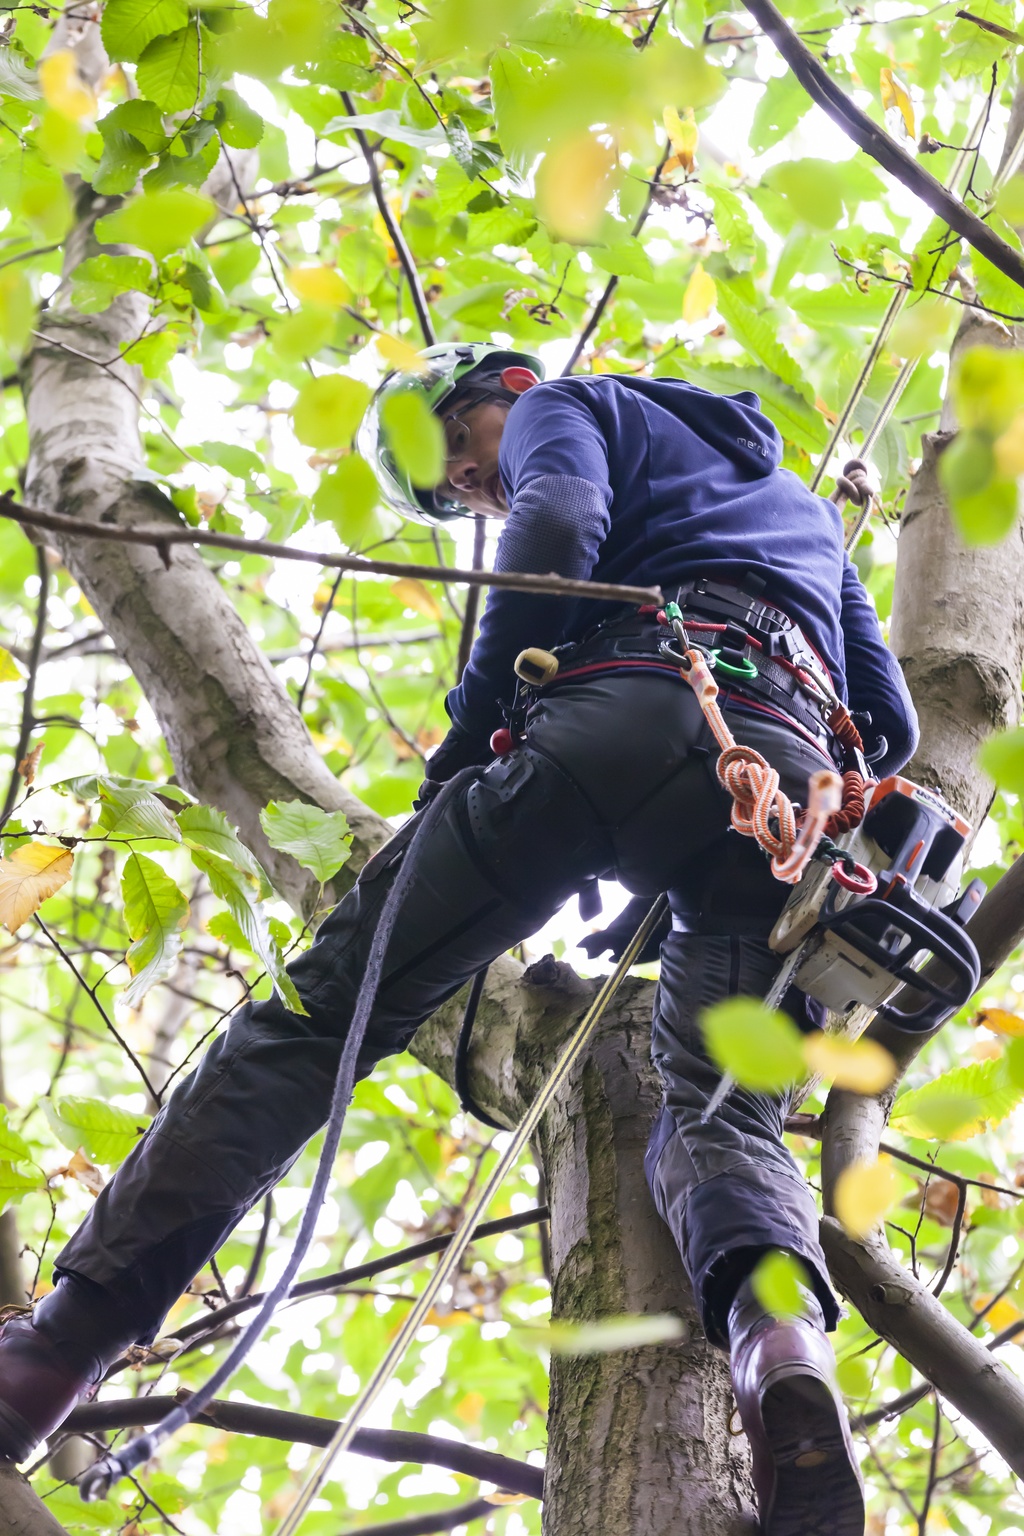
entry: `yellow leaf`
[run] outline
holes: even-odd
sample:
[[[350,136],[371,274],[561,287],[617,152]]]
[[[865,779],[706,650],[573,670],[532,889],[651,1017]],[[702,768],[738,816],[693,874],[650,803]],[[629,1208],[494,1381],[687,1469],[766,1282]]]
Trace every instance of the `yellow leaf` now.
[[[598,234],[604,211],[614,191],[613,177],[617,166],[617,156],[613,146],[588,133],[567,137],[552,147],[545,157],[537,176],[537,204],[539,212],[552,233],[566,241],[585,242],[595,239]]]
[[[1013,1038],[1024,1037],[1024,1017],[1000,1008],[984,1008],[978,1013],[975,1023],[986,1027],[994,1033]]]
[[[410,344],[399,338],[388,334],[381,334],[376,337],[376,346],[382,357],[393,367],[407,373],[420,374],[429,371],[429,363]]]
[[[682,312],[684,320],[690,324],[706,319],[715,305],[717,294],[716,286],[713,278],[705,272],[702,263],[698,262],[690,277],[684,294]]]
[[[885,1213],[895,1202],[899,1192],[897,1179],[890,1157],[882,1155],[877,1161],[853,1163],[840,1174],[836,1184],[834,1202],[836,1216],[849,1234],[856,1238],[864,1238],[876,1227]]]
[[[6,858],[0,860],[0,923],[13,934],[42,904],[68,881],[72,873],[73,855],[70,850],[37,843],[29,843],[18,848]]]
[[[1000,476],[1006,479],[1014,479],[1024,474],[1024,409],[1014,417],[1006,429],[996,440],[992,446],[997,470]]]
[[[485,1502],[494,1505],[514,1505],[526,1502],[528,1495],[513,1493],[501,1490],[495,1491],[482,1496]]]
[[[309,265],[290,268],[286,275],[289,286],[301,301],[315,307],[327,309],[336,309],[350,301],[351,292],[344,280],[335,268],[323,265]]]
[[[896,1074],[895,1062],[889,1052],[876,1042],[867,1040],[849,1041],[827,1033],[817,1032],[806,1037],[803,1044],[805,1059],[810,1070],[832,1081],[837,1087],[863,1094],[874,1094],[880,1092],[892,1082]]]
[[[1016,1322],[1024,1315],[1007,1297],[1002,1297],[995,1302],[987,1313],[985,1320],[994,1331],[998,1332]]]
[[[477,1391],[469,1391],[456,1403],[455,1412],[460,1419],[469,1424],[478,1424],[487,1402],[486,1396]]]
[[[906,88],[890,68],[884,68],[880,71],[881,93],[883,107],[887,110],[895,107],[899,110],[908,136],[912,139],[916,138],[915,119],[913,105]]]
[[[686,119],[682,119],[674,107],[664,107],[663,120],[674,154],[672,158],[677,165],[686,171],[693,169],[698,139],[698,131],[692,108],[687,110]]]
[[[96,100],[94,93],[79,77],[74,53],[65,49],[53,53],[41,59],[38,69],[39,82],[46,102],[55,112],[71,121],[77,122],[95,116]]]
[[[406,607],[411,608],[430,620],[440,620],[443,616],[441,606],[420,580],[412,578],[402,578],[391,584],[391,590]]]
[[[17,663],[6,648],[0,647],[0,683],[4,682],[21,681],[22,673]]]

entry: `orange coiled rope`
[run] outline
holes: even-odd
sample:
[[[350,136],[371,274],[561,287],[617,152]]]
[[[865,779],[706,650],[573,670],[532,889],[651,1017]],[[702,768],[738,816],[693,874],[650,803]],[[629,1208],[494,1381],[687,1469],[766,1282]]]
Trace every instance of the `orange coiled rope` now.
[[[731,824],[738,833],[753,837],[771,857],[772,874],[784,883],[797,884],[821,839],[839,818],[854,817],[849,824],[855,826],[863,814],[864,780],[856,772],[842,776],[826,768],[808,776],[808,806],[799,819],[793,804],[781,789],[779,774],[756,749],[736,742],[717,704],[718,688],[703,653],[691,647],[685,653],[686,666],[680,668],[681,674],[693,689],[721,751],[717,766],[718,778],[732,798]],[[858,733],[847,711],[839,705],[846,722],[838,717],[836,734]],[[857,785],[859,789],[860,813],[856,815]]]

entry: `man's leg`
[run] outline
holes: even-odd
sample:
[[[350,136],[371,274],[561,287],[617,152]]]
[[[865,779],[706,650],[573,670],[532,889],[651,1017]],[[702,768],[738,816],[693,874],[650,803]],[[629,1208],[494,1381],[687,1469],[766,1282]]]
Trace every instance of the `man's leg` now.
[[[813,1197],[781,1137],[790,1095],[771,1096],[735,1089],[707,1126],[700,1118],[721,1077],[705,1051],[700,1021],[702,1010],[729,995],[764,996],[781,962],[767,947],[767,934],[789,891],[771,878],[767,862],[751,841],[729,832],[699,865],[691,865],[672,894],[674,929],[663,945],[660,984],[653,1029],[653,1056],[665,1084],[665,1104],[653,1131],[645,1162],[654,1201],[676,1238],[711,1340],[729,1349],[737,1402],[751,1448],[762,1530],[769,1536],[861,1536],[864,1520],[863,1492],[825,1329],[834,1327],[838,1312],[829,1286]],[[806,1280],[800,1317],[781,1322],[763,1310],[748,1279],[762,1254],[775,1247],[798,1257]],[[760,726],[753,742],[784,774],[783,785],[795,799],[801,789],[797,775],[806,754],[797,737],[772,743]],[[803,1015],[798,994],[790,993],[795,1013]]]
[[[77,1398],[130,1343],[153,1338],[167,1310],[249,1207],[273,1186],[326,1117],[337,1066],[377,921],[409,842],[400,835],[364,871],[356,887],[325,920],[312,947],[289,968],[308,1015],[293,1015],[275,999],[243,1007],[191,1076],[176,1090],[57,1260],[58,1285],[28,1317],[6,1323],[0,1342],[0,1453],[21,1458],[64,1417]],[[577,788],[548,760],[519,752],[488,767],[480,783],[460,792],[414,851],[416,869],[386,954],[382,980],[357,1070],[365,1076],[382,1056],[404,1049],[419,1024],[484,964],[547,921],[584,878],[603,866],[606,844]]]

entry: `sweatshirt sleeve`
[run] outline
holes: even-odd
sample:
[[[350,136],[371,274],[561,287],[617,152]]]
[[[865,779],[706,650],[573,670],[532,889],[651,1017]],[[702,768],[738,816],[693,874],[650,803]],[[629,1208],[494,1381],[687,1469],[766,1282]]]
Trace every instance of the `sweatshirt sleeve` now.
[[[889,745],[884,758],[871,766],[877,776],[898,772],[913,755],[919,740],[917,715],[899,663],[882,640],[877,616],[856,570],[848,556],[844,556],[841,621],[844,639],[847,685],[851,710],[870,711],[873,722],[868,734],[884,735]]]
[[[611,494],[605,440],[591,411],[577,398],[541,384],[523,395],[511,409],[502,439],[499,466],[510,509],[496,552],[495,570],[559,575],[582,580],[589,579],[608,529]],[[466,732],[480,737],[501,724],[499,700],[510,700],[514,687],[513,662],[526,646],[549,647],[557,642],[578,599],[492,589],[486,603],[478,635],[461,683],[445,700],[449,715]]]

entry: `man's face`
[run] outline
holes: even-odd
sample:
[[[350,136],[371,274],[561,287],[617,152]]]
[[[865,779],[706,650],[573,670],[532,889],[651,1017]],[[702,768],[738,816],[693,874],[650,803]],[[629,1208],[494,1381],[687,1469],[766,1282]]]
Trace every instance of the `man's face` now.
[[[450,409],[441,413],[447,448],[446,480],[443,488],[475,514],[504,518],[509,512],[498,468],[499,449],[509,408],[506,403],[488,399],[469,403],[455,402]],[[500,377],[503,387],[519,394],[539,382],[536,375],[526,368],[514,367],[503,371]]]

